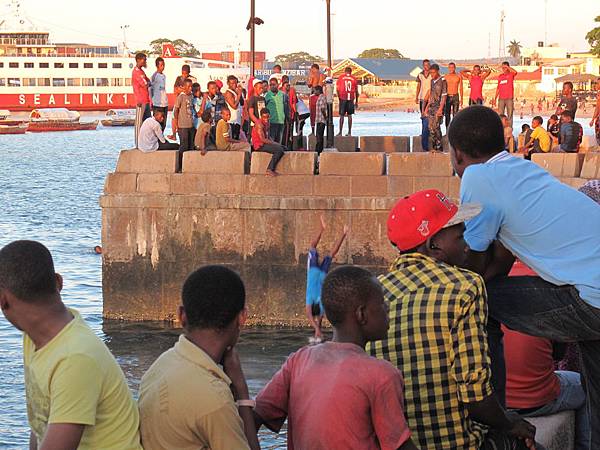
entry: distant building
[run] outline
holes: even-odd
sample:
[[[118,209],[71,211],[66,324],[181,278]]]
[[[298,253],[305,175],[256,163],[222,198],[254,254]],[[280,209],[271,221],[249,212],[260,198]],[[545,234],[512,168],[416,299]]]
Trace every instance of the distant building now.
[[[536,47],[525,47],[521,49],[521,65],[526,66],[538,66],[547,64],[567,58],[568,51],[557,44],[551,44],[547,47],[541,40]]]
[[[542,70],[542,77],[540,89],[546,92],[552,92],[562,89],[562,83],[569,81],[573,83],[575,91],[588,92],[592,90],[592,86],[595,79],[600,78],[600,58],[586,52],[580,53],[571,53],[567,55],[567,58],[543,65]]]
[[[250,67],[251,63],[251,57],[252,55],[250,51],[242,51],[238,52],[228,51],[222,52],[207,52],[201,53],[200,58],[209,60],[224,61],[231,63],[236,63],[244,67]],[[255,52],[255,68],[262,68],[264,63],[266,60],[266,52]],[[238,59],[236,62],[236,55]]]

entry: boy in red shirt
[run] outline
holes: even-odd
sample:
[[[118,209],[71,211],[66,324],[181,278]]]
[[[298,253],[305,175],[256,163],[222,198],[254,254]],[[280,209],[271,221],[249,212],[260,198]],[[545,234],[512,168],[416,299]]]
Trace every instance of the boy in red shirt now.
[[[333,341],[304,348],[291,355],[256,399],[255,420],[258,429],[263,424],[273,431],[279,431],[287,418],[288,422],[287,449],[300,450],[360,449],[365,450],[415,450],[404,415],[403,382],[400,372],[388,362],[371,357],[363,350],[367,342],[385,338],[389,324],[388,315],[381,285],[373,275],[360,267],[344,266],[333,270],[325,279],[322,292],[322,300],[328,317],[334,328]]]
[[[143,70],[147,65],[147,56],[142,52],[136,54],[135,58],[136,64],[132,72],[132,78],[131,82],[133,89],[136,106],[135,133],[135,146],[138,147],[138,141],[139,131],[143,122],[152,115],[151,114],[149,88],[150,81]]]
[[[352,122],[352,116],[355,112],[355,106],[358,107],[358,83],[356,78],[352,74],[352,67],[346,67],[345,74],[340,77],[337,82],[337,91],[339,99],[339,117],[340,123],[338,136],[342,135],[344,121],[344,117],[348,115],[348,132],[347,136],[351,136]]]

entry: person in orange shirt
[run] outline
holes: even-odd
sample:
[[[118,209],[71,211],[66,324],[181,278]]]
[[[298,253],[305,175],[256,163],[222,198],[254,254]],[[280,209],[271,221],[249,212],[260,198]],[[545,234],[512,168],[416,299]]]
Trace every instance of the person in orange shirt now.
[[[449,73],[444,76],[447,84],[447,93],[445,109],[444,111],[446,128],[448,127],[451,121],[451,116],[454,117],[463,104],[463,79],[461,75],[456,73],[456,66],[454,62],[450,62],[448,66]]]
[[[311,125],[313,135],[315,131],[316,107],[316,103],[318,99],[318,95],[315,95],[314,89],[317,85],[323,87],[325,83],[325,76],[320,70],[319,65],[315,63],[311,67],[309,76],[307,81],[307,85],[311,90],[311,95],[309,99],[309,104]]]

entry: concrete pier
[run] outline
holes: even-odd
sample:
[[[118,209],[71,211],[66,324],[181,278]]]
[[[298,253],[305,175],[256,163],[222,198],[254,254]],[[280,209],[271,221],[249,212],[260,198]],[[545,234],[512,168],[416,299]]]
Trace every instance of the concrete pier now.
[[[371,151],[377,140],[371,140],[369,152],[330,153],[288,152],[278,167],[281,177],[270,178],[263,175],[271,155],[260,153],[210,152],[204,157],[198,152],[187,152],[179,169],[177,152],[164,151],[146,154],[134,149],[121,152],[115,173],[108,174],[101,201],[102,217],[104,317],[113,319],[174,321],[182,283],[188,273],[203,264],[226,264],[238,271],[246,282],[251,323],[269,325],[298,325],[304,323],[304,302],[308,245],[318,226],[320,214],[324,214],[329,225],[319,249],[323,252],[331,248],[347,222],[351,231],[336,260],[337,264],[359,264],[379,273],[385,270],[396,254],[385,237],[388,211],[397,199],[421,189],[437,188],[457,200],[461,181],[453,174],[448,154]],[[600,177],[600,153],[535,155],[533,160],[576,189],[588,179]],[[397,140],[404,150],[406,141]]]

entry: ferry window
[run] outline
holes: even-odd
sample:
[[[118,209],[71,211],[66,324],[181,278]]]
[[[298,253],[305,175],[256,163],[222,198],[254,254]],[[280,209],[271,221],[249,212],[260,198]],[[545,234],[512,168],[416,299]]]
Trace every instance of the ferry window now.
[[[78,68],[79,66],[79,64],[77,63],[69,63],[69,68]]]
[[[25,64],[24,62],[24,67],[27,68],[34,68],[34,63],[30,62],[26,62]]]
[[[84,68],[89,68],[89,69],[93,68],[93,63],[84,63]]]
[[[109,86],[109,83],[108,78],[96,78],[96,86]]]
[[[49,68],[49,63],[39,63],[39,68]]]
[[[54,68],[64,68],[64,63],[54,63]]]
[[[65,79],[63,78],[53,78],[52,81],[52,86],[57,87],[64,87],[65,85]]]
[[[2,62],[0,62],[0,68],[3,68],[4,67],[4,63]]]
[[[0,78],[0,86],[6,86],[6,79],[4,78]]]
[[[77,78],[67,78],[67,86],[80,86],[81,84],[81,79]]]
[[[113,68],[119,69],[122,68],[122,64],[120,63],[113,63],[112,65],[112,69]]]
[[[10,62],[9,64],[9,68],[19,68],[19,63],[17,62]]]
[[[98,68],[106,68],[108,67],[107,63],[99,63],[98,66]]]
[[[36,86],[36,78],[24,78],[23,81],[23,86]]]
[[[111,78],[111,86],[123,86],[123,79],[121,78]]]
[[[37,81],[38,86],[50,86],[50,79],[48,78],[38,78]]]
[[[82,85],[85,86],[94,86],[94,79],[92,78],[82,78]]]
[[[21,85],[21,79],[19,78],[8,78],[8,86],[16,87],[20,87]]]
[[[125,86],[131,86],[131,80],[130,78],[126,78],[125,81]]]

